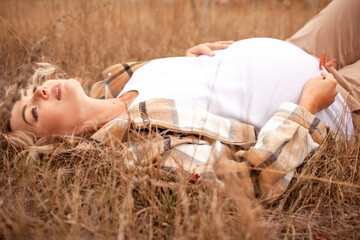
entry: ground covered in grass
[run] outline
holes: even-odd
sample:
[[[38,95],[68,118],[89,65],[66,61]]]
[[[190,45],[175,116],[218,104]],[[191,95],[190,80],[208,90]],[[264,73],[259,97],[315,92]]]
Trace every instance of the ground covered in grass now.
[[[31,137],[19,141],[1,133],[0,143],[0,239],[214,239],[358,239],[360,235],[360,171],[359,155],[360,145],[357,137],[352,137],[350,141],[335,140],[331,135],[317,152],[309,157],[299,169],[287,192],[279,198],[268,201],[252,200],[247,198],[235,180],[222,184],[213,179],[192,181],[188,175],[172,175],[158,167],[161,157],[155,162],[148,162],[145,157],[134,165],[128,165],[126,157],[111,149],[86,144],[78,147],[85,140],[79,139],[39,139]],[[213,1],[180,1],[142,0],[134,1],[36,0],[32,1],[4,0],[0,2],[0,78],[2,96],[8,86],[18,81],[27,81],[37,61],[48,61],[62,69],[66,77],[78,77],[87,91],[100,76],[101,71],[112,64],[124,61],[147,60],[162,57],[183,55],[186,49],[198,43],[222,40],[236,40],[252,37],[273,37],[285,40],[329,2],[316,0],[312,5],[305,1],[231,1],[224,3]]]

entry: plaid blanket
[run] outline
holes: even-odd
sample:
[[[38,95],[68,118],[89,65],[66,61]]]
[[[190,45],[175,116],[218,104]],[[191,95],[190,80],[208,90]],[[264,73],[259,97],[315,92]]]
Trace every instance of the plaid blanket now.
[[[296,169],[310,152],[316,149],[326,136],[326,129],[323,123],[316,117],[303,108],[293,103],[283,103],[277,112],[260,131],[257,137],[253,126],[233,121],[212,114],[195,106],[167,99],[156,99],[139,103],[117,118],[108,123],[91,136],[92,140],[119,150],[130,159],[137,161],[145,159],[152,161],[158,161],[162,168],[173,171],[181,170],[191,174],[197,174],[202,178],[216,177],[221,180],[228,176],[234,176],[241,179],[241,184],[247,194],[251,196],[266,198],[277,196],[285,191]],[[144,63],[117,64],[104,71],[105,80],[94,85],[91,96],[98,98],[114,97],[119,93],[130,77],[135,68],[141,67]],[[123,70],[130,66],[130,71]]]

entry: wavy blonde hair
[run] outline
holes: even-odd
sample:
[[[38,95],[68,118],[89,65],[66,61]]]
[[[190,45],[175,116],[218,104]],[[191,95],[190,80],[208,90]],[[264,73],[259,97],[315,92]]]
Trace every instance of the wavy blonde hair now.
[[[39,62],[33,74],[29,80],[20,80],[16,83],[10,86],[0,104],[1,138],[7,142],[13,147],[22,149],[31,147],[35,147],[42,152],[52,151],[51,143],[61,140],[74,141],[75,137],[56,137],[38,138],[33,134],[28,132],[18,131],[12,131],[10,124],[11,112],[15,103],[21,98],[21,91],[24,89],[29,88],[40,85],[44,82],[50,79],[58,79],[65,74],[52,64],[45,62]]]
[[[34,73],[30,79],[26,81],[27,80],[20,80],[16,83],[9,87],[5,94],[5,98],[1,100],[0,107],[0,120],[2,124],[1,129],[2,132],[11,132],[10,120],[11,116],[11,112],[14,105],[21,97],[21,90],[35,86],[41,85],[45,81],[51,79],[49,78],[55,79],[54,78],[58,79],[59,74],[57,74],[57,68],[51,64],[46,62],[41,62],[36,64],[40,67],[35,69]]]

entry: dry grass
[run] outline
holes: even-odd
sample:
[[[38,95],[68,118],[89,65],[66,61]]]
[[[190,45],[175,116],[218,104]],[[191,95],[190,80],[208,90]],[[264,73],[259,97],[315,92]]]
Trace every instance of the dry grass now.
[[[80,150],[74,147],[78,140],[38,140],[34,145],[52,144],[52,151],[44,151],[44,147],[13,147],[3,134],[0,138],[0,239],[253,239],[357,239],[360,235],[360,190],[359,143],[355,137],[350,142],[328,139],[326,144],[303,164],[287,192],[280,198],[272,202],[251,201],[245,197],[235,183],[226,185],[226,191],[210,180],[191,183],[187,177],[179,175],[174,179],[159,169],[156,163],[141,161],[134,167],[127,166],[118,152],[109,149],[90,147]],[[317,4],[309,5],[302,1],[291,1],[291,5],[284,5],[282,1],[235,1],[231,4],[210,4],[206,12],[202,8],[194,9],[189,1],[182,0],[164,1],[156,0],[118,1],[2,0],[0,4],[0,77],[3,90],[17,79],[26,79],[31,73],[30,64],[39,60],[41,56],[62,68],[68,75],[82,78],[86,89],[99,77],[99,73],[110,64],[123,61],[144,60],[162,57],[183,55],[185,49],[200,42],[231,39],[236,40],[249,37],[264,36],[284,39],[291,35],[327,3],[322,1]],[[36,43],[43,38],[42,44]]]

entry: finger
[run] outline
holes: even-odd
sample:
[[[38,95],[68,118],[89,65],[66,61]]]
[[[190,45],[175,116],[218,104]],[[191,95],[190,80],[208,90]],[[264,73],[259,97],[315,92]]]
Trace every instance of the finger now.
[[[204,44],[213,50],[218,50],[225,49],[234,42],[232,41],[218,41],[220,42],[208,43]]]
[[[232,40],[228,40],[230,41],[217,41],[216,43],[230,45],[234,43],[234,41]]]
[[[329,76],[329,74],[332,74],[327,72],[322,72],[321,75],[323,78],[324,79],[328,78]]]
[[[229,46],[225,44],[213,43],[208,43],[206,46],[212,50],[220,50],[225,49]]]
[[[321,72],[321,75],[322,79],[326,79],[326,72]]]
[[[328,73],[321,74],[326,77],[322,80],[326,82],[326,86],[333,88],[334,91],[337,91],[336,86],[337,88],[337,82],[333,75],[334,74]]]
[[[336,79],[334,77],[332,73],[324,72],[322,72],[321,75],[324,79],[335,80],[336,82]]]
[[[214,56],[216,54],[211,50],[213,50],[212,48],[207,45],[209,44],[200,44],[195,53],[194,51],[193,53],[198,55],[202,54],[210,56]]]
[[[196,57],[198,56],[194,54],[189,51],[186,51],[185,54],[186,57]]]

